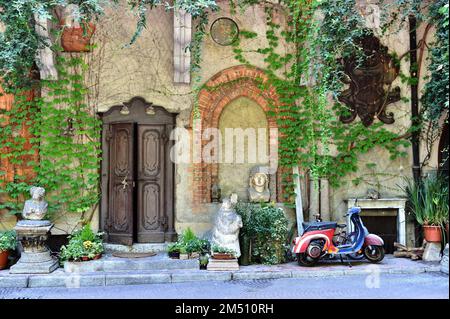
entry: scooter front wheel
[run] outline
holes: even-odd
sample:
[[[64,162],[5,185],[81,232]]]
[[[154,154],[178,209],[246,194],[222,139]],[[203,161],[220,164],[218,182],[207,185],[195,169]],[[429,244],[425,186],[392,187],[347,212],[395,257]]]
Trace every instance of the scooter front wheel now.
[[[319,258],[313,258],[309,256],[305,253],[298,253],[297,256],[297,260],[299,265],[301,266],[305,266],[309,267],[313,266],[317,264],[319,260]]]
[[[385,253],[384,248],[385,247],[381,246],[370,245],[364,248],[364,255],[370,262],[375,263],[381,262],[384,258]]]

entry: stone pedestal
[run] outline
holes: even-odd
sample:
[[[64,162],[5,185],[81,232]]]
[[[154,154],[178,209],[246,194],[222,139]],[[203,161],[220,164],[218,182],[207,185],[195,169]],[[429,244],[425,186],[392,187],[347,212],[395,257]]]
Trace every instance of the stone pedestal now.
[[[444,250],[443,256],[441,260],[441,271],[447,274],[449,274],[449,244],[447,244]]]
[[[431,242],[427,242],[425,248],[422,259],[425,261],[431,261],[429,262],[436,261],[440,261],[441,259],[441,243]]]
[[[207,270],[212,271],[238,271],[239,269],[238,259],[230,259],[226,260],[210,258],[207,266]]]
[[[53,226],[50,221],[42,220],[23,220],[18,222],[14,229],[17,233],[18,239],[21,243],[24,249],[18,262],[10,268],[10,273],[15,274],[29,274],[50,273],[58,268],[58,261],[52,257],[45,243],[48,237],[50,230]]]

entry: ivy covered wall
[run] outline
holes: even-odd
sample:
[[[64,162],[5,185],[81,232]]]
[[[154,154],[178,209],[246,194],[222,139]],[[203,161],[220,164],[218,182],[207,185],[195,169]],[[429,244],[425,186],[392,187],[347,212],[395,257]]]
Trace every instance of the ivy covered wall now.
[[[325,21],[325,27],[312,32],[307,31],[318,27],[305,22],[309,11],[302,12],[297,8],[307,8],[311,1],[293,1],[282,1],[284,7],[272,1],[256,4],[252,1],[218,1],[221,10],[210,13],[201,47],[200,68],[193,75],[191,85],[173,84],[173,14],[158,6],[147,12],[147,27],[133,45],[127,46],[135,31],[137,17],[127,9],[125,1],[119,1],[119,7],[108,8],[97,23],[97,28],[93,41],[95,45],[93,52],[82,55],[86,66],[85,77],[87,92],[86,96],[91,118],[95,119],[93,112],[102,111],[138,96],[177,114],[177,127],[189,127],[192,113],[197,107],[198,90],[211,78],[228,68],[244,64],[266,71],[277,90],[287,90],[293,94],[282,97],[285,102],[296,106],[285,110],[290,115],[298,115],[296,122],[288,123],[299,140],[285,145],[290,146],[289,152],[280,154],[283,159],[290,158],[283,163],[291,166],[294,160],[308,165],[301,166],[302,177],[309,175],[308,169],[312,169],[315,176],[327,175],[333,183],[330,196],[331,219],[341,220],[346,208],[344,200],[353,197],[365,197],[369,187],[378,190],[383,197],[396,197],[402,195],[398,186],[402,176],[410,176],[412,163],[411,152],[407,137],[410,126],[410,94],[409,63],[407,58],[401,59],[400,73],[391,86],[399,86],[403,99],[387,106],[387,111],[394,113],[395,123],[381,125],[377,119],[371,129],[364,128],[358,117],[353,123],[343,125],[332,125],[337,129],[333,132],[319,129],[337,121],[333,97],[320,90],[305,90],[306,84],[314,83],[315,63],[305,59],[305,53],[318,43],[329,47],[327,52],[335,52],[332,47],[353,47],[350,43],[335,42],[348,36],[356,37],[365,23],[373,24],[377,20],[372,15],[365,19],[357,16],[359,1],[323,2],[325,12],[315,11],[317,21]],[[188,164],[176,165],[175,182],[176,206],[176,230],[191,226],[197,231],[204,232],[210,228],[213,214],[218,207],[207,204],[200,213],[194,210],[192,204],[192,167]],[[395,22],[386,30],[367,25],[388,49],[390,54],[397,57],[407,54],[409,47],[408,25]],[[211,24],[215,19],[223,16],[232,18],[238,25],[241,32],[240,40],[232,46],[220,46],[213,41],[208,33]],[[57,231],[69,232],[83,214],[94,222],[94,229],[99,217],[94,197],[85,202],[91,207],[82,213],[65,214],[57,220]],[[428,49],[425,45],[422,71],[419,83],[420,96],[428,73],[426,69]],[[305,212],[309,206],[307,192],[309,183],[306,178],[302,178]],[[436,143],[432,143],[432,156],[425,167],[436,168],[435,147]],[[425,33],[426,24],[419,24],[418,39]],[[330,141],[330,134],[340,134],[340,142]],[[322,32],[321,43],[316,42],[313,32]],[[427,30],[430,41],[434,38],[435,28]],[[4,226],[11,227],[16,220],[10,217]],[[322,58],[332,62],[336,57],[331,54]],[[353,142],[362,137],[364,141],[355,146]],[[337,164],[330,159],[334,156],[342,161]],[[95,144],[99,141],[94,130],[93,135]],[[295,22],[288,21],[287,16],[292,16]],[[292,32],[286,32],[286,25],[290,27]],[[423,155],[427,147],[422,144]],[[245,3],[242,9],[237,2]],[[396,1],[386,1],[394,5]],[[381,134],[374,132],[383,129]],[[294,57],[301,57],[297,62]]]

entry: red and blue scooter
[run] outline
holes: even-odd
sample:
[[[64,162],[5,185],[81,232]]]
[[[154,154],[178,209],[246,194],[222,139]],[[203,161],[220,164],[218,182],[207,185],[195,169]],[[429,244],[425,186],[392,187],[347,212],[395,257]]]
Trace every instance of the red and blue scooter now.
[[[359,259],[366,258],[373,263],[377,263],[383,260],[384,256],[384,243],[381,237],[374,234],[370,234],[360,218],[361,207],[351,207],[346,215],[350,220],[353,225],[354,231],[349,234],[344,236],[343,240],[335,241],[336,234],[335,233],[337,228],[345,228],[347,225],[334,222],[321,222],[303,223],[304,232],[301,237],[295,238],[294,242],[293,253],[297,255],[299,265],[306,266],[312,266],[318,263],[321,258],[332,255],[339,255],[340,257],[347,256],[353,259]]]

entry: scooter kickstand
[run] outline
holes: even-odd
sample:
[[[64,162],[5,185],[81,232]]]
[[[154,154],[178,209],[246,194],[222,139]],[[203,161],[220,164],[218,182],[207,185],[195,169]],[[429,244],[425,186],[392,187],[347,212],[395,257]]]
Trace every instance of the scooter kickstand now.
[[[352,264],[348,261],[348,257],[347,259],[347,262],[346,262],[349,267],[352,268]],[[341,255],[340,254],[340,259],[342,264],[344,264],[343,256]]]

